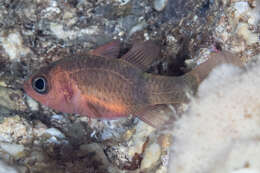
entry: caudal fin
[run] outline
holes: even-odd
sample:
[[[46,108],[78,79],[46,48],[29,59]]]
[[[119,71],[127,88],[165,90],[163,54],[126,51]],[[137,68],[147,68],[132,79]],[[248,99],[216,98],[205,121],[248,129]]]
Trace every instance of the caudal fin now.
[[[215,52],[210,55],[208,60],[198,66],[190,72],[188,73],[193,76],[197,78],[198,83],[201,83],[208,75],[212,70],[214,68],[219,65],[224,64],[230,64],[241,67],[243,65],[243,61],[237,56],[227,51],[224,51],[220,52]]]
[[[154,127],[159,128],[163,126],[168,122],[173,122],[176,120],[177,116],[176,112],[175,112],[166,105],[169,104],[181,104],[189,101],[189,93],[196,93],[198,87],[201,81],[205,79],[212,70],[212,69],[221,64],[226,64],[224,63],[232,64],[238,66],[244,65],[240,58],[228,52],[222,52],[220,53],[213,53],[208,61],[200,65],[190,72],[182,76],[176,77],[158,76],[156,75],[146,74],[147,83],[147,87],[146,89],[149,94],[149,101],[151,106],[149,106],[139,113],[138,117],[147,123]]]

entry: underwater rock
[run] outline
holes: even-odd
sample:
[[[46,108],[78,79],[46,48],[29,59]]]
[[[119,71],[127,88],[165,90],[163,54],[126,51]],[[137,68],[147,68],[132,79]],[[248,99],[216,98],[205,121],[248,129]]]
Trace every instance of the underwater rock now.
[[[13,111],[24,111],[26,110],[26,106],[23,99],[23,95],[22,91],[9,88],[3,87],[0,86],[0,106],[10,111],[10,114]],[[0,109],[1,111],[1,108]]]
[[[145,169],[150,168],[160,159],[161,153],[161,149],[159,145],[155,143],[153,144],[152,144],[148,147],[146,149],[144,153],[143,159],[141,163],[141,169]]]
[[[32,142],[33,138],[33,133],[32,128],[26,120],[17,115],[12,117],[7,117],[3,119],[3,120],[0,124],[0,141],[3,142],[11,143],[24,144],[28,144]]]
[[[38,111],[39,109],[39,103],[32,99],[31,97],[27,96],[26,99],[26,101],[31,111]]]
[[[259,145],[260,129],[260,110],[258,106],[260,98],[258,94],[260,83],[259,76],[260,56],[258,56],[258,62],[249,65],[247,69],[242,69],[229,65],[223,65],[214,69],[208,78],[203,82],[199,88],[197,97],[193,99],[187,112],[177,121],[173,130],[173,141],[171,155],[171,160],[169,163],[169,172],[190,173],[213,172],[220,172],[229,173],[239,168],[252,169],[258,172],[260,171],[260,167],[255,163],[259,161],[257,145]],[[248,146],[244,148],[244,145]]]
[[[12,31],[8,31],[8,33],[3,33],[5,32],[0,33],[0,40],[2,43],[2,45],[6,53],[12,61],[14,60],[19,61],[22,56],[24,56],[30,52],[29,48],[25,47],[23,43],[23,39],[20,33],[14,30],[12,33]]]
[[[0,2],[0,86],[0,123],[0,142],[11,146],[20,146],[21,152],[13,155],[3,151],[1,158],[12,167],[16,167],[17,163],[22,167],[20,172],[39,172],[44,173],[55,172],[59,173],[70,172],[127,173],[131,172],[156,173],[165,173],[167,169],[170,145],[173,141],[173,147],[180,148],[168,133],[164,135],[135,118],[109,121],[91,119],[77,115],[69,115],[51,110],[24,96],[20,88],[24,79],[40,67],[45,66],[66,56],[74,55],[80,52],[87,52],[91,49],[114,39],[119,39],[122,43],[122,55],[126,52],[133,43],[142,40],[158,40],[162,53],[162,62],[153,66],[148,72],[164,75],[182,75],[208,58],[212,51],[229,50],[243,59],[249,59],[260,52],[259,39],[259,12],[260,6],[258,0],[243,1],[213,0],[102,0],[79,1],[75,0],[59,1],[51,0],[37,1],[25,0],[17,1],[5,0]],[[242,158],[240,163],[234,161],[237,155],[237,151],[248,152],[244,159],[251,157],[249,155],[258,149],[253,138],[240,145],[236,144],[230,146],[235,149],[228,153],[225,161],[226,165],[220,164],[224,170],[236,167],[242,167],[236,172],[254,171],[255,164],[258,159],[252,159],[249,165]],[[185,159],[185,168],[191,165]],[[156,150],[156,157],[149,157]],[[184,110],[190,105],[182,105]],[[216,163],[215,173],[219,170]],[[188,123],[193,118],[186,118]],[[212,121],[207,121],[202,128]],[[200,136],[195,139],[200,141]],[[255,150],[250,149],[255,145]],[[225,123],[224,119],[220,124]],[[202,131],[201,135],[207,132]],[[244,163],[247,168],[243,168]]]
[[[253,32],[249,30],[249,28],[248,24],[243,23],[239,23],[236,30],[237,34],[243,38],[246,42],[249,46],[250,45],[254,44],[258,42],[260,43],[260,41],[259,37],[257,33],[253,33]]]
[[[154,9],[158,11],[162,11],[166,6],[168,2],[168,0],[154,0],[153,3]]]
[[[8,173],[6,172],[11,173],[21,173],[13,166],[8,165],[7,163],[1,160],[0,161],[0,173]]]
[[[24,147],[25,146],[16,144],[8,143],[0,143],[0,146],[1,150],[5,151],[6,152],[12,156],[17,158],[20,157],[22,157],[20,156],[24,154],[22,154],[24,151]]]

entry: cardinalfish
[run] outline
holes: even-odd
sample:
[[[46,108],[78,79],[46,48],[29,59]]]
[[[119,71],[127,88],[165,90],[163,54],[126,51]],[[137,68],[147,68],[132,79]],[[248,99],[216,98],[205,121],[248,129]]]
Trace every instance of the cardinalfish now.
[[[152,41],[141,42],[133,45],[131,49],[126,54],[119,58],[120,45],[120,41],[113,41],[85,54],[75,55],[59,60],[48,66],[42,68],[28,79],[24,84],[24,89],[29,96],[43,104],[58,111],[66,113],[75,113],[93,118],[110,119],[125,117],[131,114],[139,118],[153,127],[158,127],[168,120],[168,114],[161,113],[166,109],[166,104],[177,104],[187,102],[187,90],[196,92],[197,89],[202,80],[207,76],[213,67],[223,63],[229,63],[241,66],[241,61],[233,55],[227,52],[212,53],[210,59],[184,75],[176,77],[151,74],[146,72],[154,62],[159,60],[160,48]]]

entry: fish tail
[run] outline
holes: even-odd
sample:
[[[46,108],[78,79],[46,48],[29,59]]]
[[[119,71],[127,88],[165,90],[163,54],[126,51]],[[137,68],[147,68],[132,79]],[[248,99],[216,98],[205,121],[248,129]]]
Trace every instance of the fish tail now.
[[[200,84],[209,74],[216,66],[223,64],[231,64],[236,66],[241,67],[244,63],[240,58],[226,51],[224,51],[217,53],[212,53],[207,61],[201,64],[191,71],[182,76],[178,77],[170,77],[156,76],[149,78],[148,82],[150,94],[150,99],[152,104],[178,103],[182,103],[188,101],[187,93],[191,91],[194,95],[196,93],[197,89]]]
[[[151,106],[149,106],[139,113],[139,118],[154,127],[159,128],[164,127],[168,123],[172,124],[178,117],[177,112],[173,111],[167,104],[171,104],[176,105],[190,101],[189,100],[189,94],[187,93],[195,94],[201,82],[208,76],[212,69],[221,64],[231,64],[240,67],[243,65],[243,61],[238,57],[228,52],[224,51],[223,52],[211,55],[210,59],[204,63],[201,64],[191,71],[182,76],[177,77],[173,77],[161,76],[145,74],[145,78],[147,83],[146,93],[147,91],[149,100]]]
[[[193,76],[197,78],[198,83],[201,83],[209,74],[214,68],[222,64],[231,64],[238,67],[242,67],[245,63],[244,61],[237,56],[231,53],[226,51],[221,51],[223,52],[216,53],[212,53],[207,61],[202,63],[191,71],[190,70],[189,75]]]

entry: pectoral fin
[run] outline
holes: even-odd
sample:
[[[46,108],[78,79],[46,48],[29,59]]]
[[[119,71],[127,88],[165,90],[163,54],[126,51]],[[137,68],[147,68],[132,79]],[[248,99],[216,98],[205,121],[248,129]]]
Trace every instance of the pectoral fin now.
[[[146,107],[144,110],[137,114],[137,117],[146,123],[158,129],[173,123],[178,117],[176,112],[172,106],[170,105],[163,104],[161,105],[157,105]]]
[[[112,41],[95,49],[90,51],[89,54],[96,55],[94,56],[99,56],[111,58],[117,58],[119,56],[120,48],[120,42],[119,40],[116,40]]]
[[[156,45],[154,41],[145,41],[147,42],[142,42],[135,44],[134,45],[130,50],[130,51],[125,54],[121,59],[127,61],[136,66],[144,71],[147,71],[153,64],[154,63],[159,60],[160,48]]]
[[[92,103],[87,103],[87,105],[90,110],[96,119],[97,118],[102,118],[102,115],[98,110],[95,105],[91,104]]]

